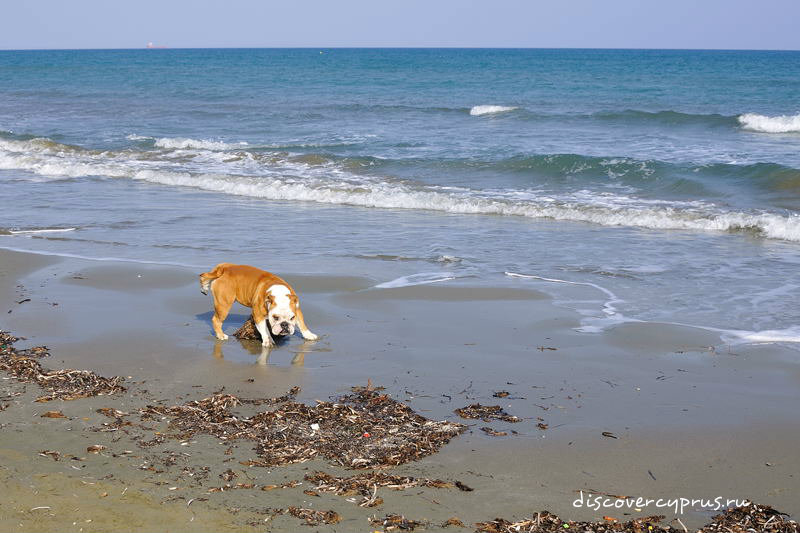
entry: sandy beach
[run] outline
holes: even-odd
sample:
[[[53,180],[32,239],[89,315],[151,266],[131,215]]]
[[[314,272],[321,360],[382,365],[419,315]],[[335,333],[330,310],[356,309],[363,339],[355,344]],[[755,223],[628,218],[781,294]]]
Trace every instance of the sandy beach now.
[[[580,493],[633,497],[751,500],[797,516],[800,512],[798,381],[795,352],[774,344],[726,345],[715,332],[660,323],[627,323],[597,334],[575,332],[581,317],[526,285],[494,287],[457,280],[381,290],[370,277],[280,272],[300,293],[308,325],[322,340],[305,343],[299,336],[284,341],[269,354],[253,341],[216,341],[210,333],[211,299],[200,294],[194,270],[182,267],[110,261],[94,261],[0,250],[0,329],[21,337],[19,348],[46,345],[52,355],[43,362],[48,368],[89,369],[103,376],[125,376],[126,393],[65,401],[34,403],[41,389],[5,377],[0,383],[1,483],[5,497],[0,513],[0,529],[7,531],[128,531],[158,528],[165,531],[296,530],[301,522],[289,515],[265,516],[266,510],[291,506],[335,511],[343,518],[338,524],[315,526],[324,531],[368,530],[368,517],[395,514],[426,522],[432,530],[455,516],[468,526],[497,517],[522,518],[545,509],[568,519],[599,520],[606,514],[624,520],[652,514],[677,515],[668,508],[594,509],[572,505]],[[388,469],[392,474],[461,482],[475,490],[416,488],[399,491],[381,489],[382,505],[365,509],[333,493],[303,493],[315,487],[303,477],[318,470],[342,476],[356,474],[320,460],[267,468],[240,464],[256,457],[251,442],[234,442],[228,455],[216,439],[206,436],[144,448],[122,433],[96,431],[107,418],[95,411],[101,407],[131,412],[160,401],[172,404],[205,398],[219,391],[245,397],[273,397],[299,385],[298,401],[328,400],[369,382],[424,417],[468,424],[468,430],[427,458]],[[515,423],[462,419],[452,411],[476,403],[499,406],[522,421]],[[239,481],[262,486],[300,480],[303,484],[285,489],[209,491],[222,485],[230,468]],[[715,512],[690,506],[678,515],[688,528],[705,524]],[[229,335],[246,320],[249,311],[237,305],[224,326]],[[41,418],[42,412],[60,410],[66,418]],[[98,454],[86,452],[91,445],[107,446]],[[59,451],[61,461],[39,452]],[[483,426],[507,436],[490,436]]]

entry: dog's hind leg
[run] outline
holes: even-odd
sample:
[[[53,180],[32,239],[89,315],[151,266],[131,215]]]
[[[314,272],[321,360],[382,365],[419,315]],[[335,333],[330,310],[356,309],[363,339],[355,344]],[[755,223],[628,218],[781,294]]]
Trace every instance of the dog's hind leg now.
[[[218,294],[214,294],[214,307],[215,311],[212,319],[212,323],[217,340],[227,340],[228,336],[222,331],[222,325],[228,314],[234,302],[234,299],[221,298]]]

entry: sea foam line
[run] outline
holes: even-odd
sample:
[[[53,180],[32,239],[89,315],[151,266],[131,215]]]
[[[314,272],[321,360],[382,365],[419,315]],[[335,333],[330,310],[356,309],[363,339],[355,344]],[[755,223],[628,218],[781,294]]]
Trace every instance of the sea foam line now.
[[[115,262],[130,263],[148,265],[158,265],[200,269],[207,268],[208,265],[200,265],[176,262],[160,261],[142,260],[109,256],[103,257],[96,257],[64,252],[45,251],[7,246],[0,246],[0,249],[10,251],[35,255],[58,257],[91,261],[104,262]]]
[[[443,274],[441,273],[433,272],[431,273],[420,273],[401,277],[393,280],[378,284],[373,287],[375,289],[382,289],[406,287],[420,285],[436,283],[456,279],[456,277]]]
[[[73,227],[67,228],[46,228],[23,230],[6,230],[8,235],[34,234],[45,233],[56,233],[76,231],[77,228]],[[7,234],[0,232],[0,236],[1,235]]]
[[[721,340],[729,344],[745,344],[800,343],[800,326],[794,326],[784,329],[755,331],[719,328],[694,324],[666,321],[657,321],[657,323],[698,329],[718,334]],[[604,331],[610,327],[625,323],[642,323],[646,321],[625,316],[619,313],[614,305],[625,301],[616,296],[613,292],[599,285],[588,282],[577,282],[534,275],[505,272],[507,276],[516,278],[533,279],[550,282],[574,285],[582,285],[592,287],[604,293],[609,299],[603,304],[603,311],[606,316],[600,325],[585,325],[586,319],[582,321],[583,325],[574,330],[589,333],[598,333]],[[595,320],[591,322],[599,322]]]

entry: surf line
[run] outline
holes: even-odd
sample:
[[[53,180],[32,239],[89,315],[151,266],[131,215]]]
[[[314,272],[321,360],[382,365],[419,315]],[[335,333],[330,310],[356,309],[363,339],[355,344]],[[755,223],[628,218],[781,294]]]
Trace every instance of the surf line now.
[[[611,291],[599,285],[588,282],[577,282],[559,279],[545,277],[527,274],[521,274],[507,271],[503,273],[507,276],[516,278],[535,279],[549,282],[588,286],[600,291],[605,294],[608,298],[604,303],[602,309],[603,313],[609,317],[616,316],[618,312],[614,304],[618,304],[624,302]]]

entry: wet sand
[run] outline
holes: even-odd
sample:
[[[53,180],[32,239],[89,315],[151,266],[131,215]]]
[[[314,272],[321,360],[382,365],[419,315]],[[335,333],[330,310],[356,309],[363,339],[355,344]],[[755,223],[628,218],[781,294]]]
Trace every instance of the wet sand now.
[[[194,270],[177,267],[58,258],[0,250],[0,328],[28,338],[20,346],[47,345],[52,352],[47,367],[90,369],[104,375],[130,376],[128,394],[45,404],[33,403],[38,388],[3,379],[0,456],[0,477],[7,503],[0,511],[0,530],[128,531],[157,528],[170,531],[244,530],[250,522],[264,524],[265,509],[292,505],[338,511],[344,521],[317,529],[347,531],[369,527],[367,516],[395,513],[437,524],[455,515],[468,525],[500,516],[519,519],[544,508],[569,519],[599,519],[606,515],[629,518],[620,512],[572,507],[578,490],[647,498],[746,498],[800,516],[797,444],[800,394],[797,352],[775,345],[726,346],[713,332],[666,324],[628,323],[601,334],[577,333],[580,318],[520,281],[518,288],[474,286],[453,282],[376,290],[379,279],[283,273],[299,292],[308,324],[323,339],[309,344],[296,336],[265,354],[257,342],[214,341],[210,329],[211,299],[200,294]],[[139,467],[164,449],[142,449],[119,435],[90,430],[106,419],[94,411],[102,406],[128,411],[160,399],[175,403],[206,397],[219,390],[248,397],[281,395],[296,384],[302,388],[299,400],[329,399],[369,380],[429,419],[468,422],[472,428],[430,457],[392,469],[391,473],[461,481],[476,490],[469,492],[447,489],[380,490],[385,503],[367,510],[334,495],[308,496],[308,483],[291,489],[206,492],[225,482],[218,475],[229,468],[260,484],[279,484],[319,469],[337,475],[347,472],[319,461],[267,469],[239,465],[254,456],[251,443],[239,443],[229,457],[214,439],[198,438],[184,446],[170,441],[162,448],[188,454],[159,474]],[[477,403],[498,404],[523,420],[516,424],[458,419],[453,409]],[[681,520],[689,527],[701,525],[714,513],[687,509]],[[296,530],[300,522],[289,515],[268,520],[271,530]],[[249,310],[236,306],[224,327],[229,334],[246,320]],[[47,448],[84,459],[54,461],[37,453]],[[61,409],[68,419],[39,418],[42,411]],[[674,513],[651,506],[629,516]],[[510,435],[492,438],[479,429],[487,426]],[[91,443],[109,447],[99,455],[85,452]],[[188,474],[209,466],[204,482]],[[502,399],[492,395],[501,389],[510,393]]]

